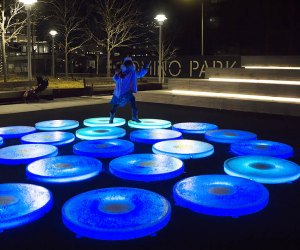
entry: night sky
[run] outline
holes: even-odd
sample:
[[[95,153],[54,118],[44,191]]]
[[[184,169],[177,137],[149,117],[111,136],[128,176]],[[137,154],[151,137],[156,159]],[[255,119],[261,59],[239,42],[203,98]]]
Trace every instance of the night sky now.
[[[287,0],[283,1],[275,0],[204,0],[204,46],[205,54],[231,54],[254,55],[300,55],[300,19],[299,15],[300,5],[298,0]],[[173,41],[174,46],[179,48],[178,53],[185,55],[200,54],[201,46],[201,0],[138,0],[139,7],[142,11],[146,19],[150,20],[161,11],[169,18],[164,25],[164,34],[168,39]]]

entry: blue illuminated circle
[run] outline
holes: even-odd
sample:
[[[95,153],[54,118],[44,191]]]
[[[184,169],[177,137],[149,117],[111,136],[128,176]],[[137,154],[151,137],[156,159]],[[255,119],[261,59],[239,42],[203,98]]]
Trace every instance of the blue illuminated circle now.
[[[220,130],[215,130],[207,131],[205,134],[205,139],[207,139],[209,141],[221,143],[232,143],[240,141],[249,140],[254,140],[257,138],[256,134],[246,131],[239,130],[223,129],[218,129]]]
[[[165,198],[158,194],[153,192],[141,189],[117,187],[115,188],[107,188],[95,190],[80,194],[70,199],[63,205],[62,212],[63,222],[67,228],[75,233],[79,236],[102,240],[126,240],[138,238],[151,235],[160,230],[167,225],[170,219],[171,211],[171,207],[169,203]]]
[[[22,145],[17,145],[5,147],[1,149],[0,150],[0,164],[14,165],[23,164],[27,164],[39,159],[45,158],[46,157],[55,156],[58,154],[58,150],[56,146],[51,145],[39,144],[26,144]]]
[[[141,122],[140,123],[133,121],[132,120],[128,121],[128,126],[132,128],[143,129],[151,129],[168,128],[172,126],[170,125],[172,125],[170,121],[158,119],[140,119]]]
[[[20,138],[25,135],[35,132],[37,130],[33,127],[29,126],[9,126],[7,127],[1,127],[0,130],[0,136],[6,139]]]
[[[76,128],[79,126],[79,122],[75,120],[48,120],[50,121],[45,121],[36,123],[35,125],[36,129],[44,131],[50,131],[67,130]]]
[[[0,137],[0,147],[4,142],[4,141],[2,137]]]
[[[109,126],[123,126],[126,122],[126,120],[122,118],[119,118],[115,117],[113,121],[113,123],[109,123],[110,118],[108,117],[96,117],[98,118],[93,118],[85,119],[83,123],[84,123],[85,126],[92,127]]]
[[[186,122],[184,123],[178,123],[173,125],[172,128],[174,130],[182,132],[180,133],[193,134],[203,134],[207,131],[210,130],[214,130],[218,129],[218,126],[213,124],[208,123],[192,122]]]
[[[184,169],[184,165],[182,161],[174,157],[164,155],[146,154],[134,154],[120,157],[111,161],[109,165],[110,172],[114,175],[120,178],[131,180],[148,182],[155,181],[159,181],[173,178],[178,176],[183,173]]]
[[[22,143],[28,143],[35,144],[33,143],[40,144],[48,144],[56,146],[69,144],[75,140],[75,137],[73,133],[56,131],[52,131],[54,132],[40,132],[27,135],[22,137],[21,139]]]
[[[114,139],[112,140],[96,140],[79,142],[73,146],[73,151],[75,154],[100,158],[112,158],[121,156],[132,153],[134,150],[134,145],[132,142],[125,140],[118,139]]]
[[[192,140],[168,140],[170,141],[165,141],[159,142],[153,145],[152,150],[154,153],[159,154],[163,154],[179,158],[180,159],[189,159],[194,158],[194,159],[206,157],[212,155],[214,152],[214,147],[210,144],[205,142]]]
[[[88,127],[80,129],[76,131],[76,137],[83,140],[90,140],[109,139],[114,139],[118,138],[123,137],[126,135],[126,130],[122,128],[114,127],[108,127],[102,126],[104,127]]]
[[[65,156],[60,156],[47,158],[36,161],[28,165],[26,170],[27,176],[30,179],[43,182],[62,183],[78,181],[85,180],[93,177],[97,175],[101,172],[102,168],[102,163],[98,160],[90,157],[80,156],[69,155]]]
[[[161,141],[168,140],[180,139],[182,138],[182,134],[181,132],[165,129],[151,129],[147,130],[137,130],[130,133],[130,139],[134,142],[150,144],[153,144]]]
[[[255,213],[265,208],[268,203],[269,193],[267,189],[261,184],[247,179],[225,175],[204,175],[198,176],[190,177],[176,183],[173,189],[173,193],[176,204],[196,212],[209,215],[238,217],[244,215]]]
[[[286,144],[272,141],[262,140],[251,140],[249,141],[234,143],[231,145],[230,150],[234,153],[240,155],[259,155],[272,156],[282,158],[288,158],[292,156],[293,156],[293,148],[290,146]]]
[[[43,187],[30,184],[14,183],[9,183],[5,184],[0,184],[0,231],[20,226],[29,223],[38,219],[44,216],[52,207],[53,201],[52,196],[50,191]]]
[[[286,160],[274,157],[264,156],[240,156],[229,159],[224,162],[224,171],[229,175],[241,177],[253,180],[257,182],[269,184],[273,184],[290,182],[295,180],[300,177],[300,167],[296,163]]]

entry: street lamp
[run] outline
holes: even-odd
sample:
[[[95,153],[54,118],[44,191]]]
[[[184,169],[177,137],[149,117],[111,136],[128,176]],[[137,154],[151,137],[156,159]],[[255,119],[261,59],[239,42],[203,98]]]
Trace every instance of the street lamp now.
[[[158,71],[159,83],[161,83],[162,69],[162,28],[163,22],[167,19],[165,15],[163,14],[158,14],[155,18],[156,19],[159,25],[159,62]]]
[[[37,0],[20,0],[20,2],[24,4],[27,11],[27,53],[28,67],[27,65],[28,73],[28,80],[32,80],[32,69],[31,52],[31,26],[30,13],[31,7],[35,2],[36,4]]]
[[[202,15],[201,26],[201,56],[205,55],[204,54],[204,0],[202,0],[201,3],[201,10],[202,14],[201,17]]]
[[[58,34],[57,31],[53,30],[52,29],[49,33],[52,37],[52,62],[51,75],[54,79],[55,75],[55,60],[54,45],[54,39],[57,34]]]

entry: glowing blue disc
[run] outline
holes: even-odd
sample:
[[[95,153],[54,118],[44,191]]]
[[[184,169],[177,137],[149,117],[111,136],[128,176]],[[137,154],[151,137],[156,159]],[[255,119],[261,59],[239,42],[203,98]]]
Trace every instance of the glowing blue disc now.
[[[130,180],[150,182],[153,181],[159,181],[173,178],[178,176],[184,172],[184,165],[182,161],[174,157],[164,155],[146,154],[134,154],[120,157],[111,161],[109,165],[110,172],[117,177]]]
[[[218,126],[213,124],[207,123],[191,122],[187,122],[185,123],[178,123],[173,125],[172,128],[174,130],[182,132],[180,133],[193,134],[203,134],[207,131],[211,130],[215,130],[218,129]]]
[[[119,126],[123,126],[126,122],[126,120],[122,118],[114,118],[113,123],[109,123],[110,118],[108,117],[96,117],[98,118],[93,118],[85,119],[83,123],[84,123],[85,126],[92,127],[110,126],[114,126],[112,127]]]
[[[240,155],[260,155],[277,157],[282,158],[288,158],[292,156],[293,156],[293,148],[289,145],[277,142],[264,140],[251,140],[249,141],[233,143],[230,148],[233,153]]]
[[[6,139],[20,138],[25,135],[35,132],[37,130],[33,127],[29,126],[9,126],[7,127],[1,127],[0,130],[0,136]]]
[[[205,142],[192,140],[168,140],[170,141],[165,141],[159,142],[153,145],[152,150],[154,153],[159,154],[163,154],[179,158],[180,159],[189,159],[194,158],[194,159],[206,157],[212,155],[214,152],[214,147],[210,144]]]
[[[0,164],[14,165],[23,164],[27,164],[32,162],[36,160],[48,157],[55,156],[58,154],[58,150],[56,146],[51,145],[39,144],[26,144],[22,145],[17,145],[5,147],[1,149],[0,150]]]
[[[132,120],[128,121],[128,126],[132,128],[143,129],[151,129],[168,128],[172,126],[170,125],[172,125],[170,121],[158,119],[140,119],[141,122],[140,123],[133,121]]]
[[[79,126],[79,122],[75,120],[48,120],[50,121],[45,121],[36,123],[35,125],[36,129],[44,131],[53,131],[68,130],[76,128]]]
[[[107,188],[95,190],[80,194],[70,199],[63,205],[62,212],[63,222],[67,228],[75,233],[79,236],[102,240],[126,240],[138,238],[151,235],[162,229],[169,222],[171,213],[171,207],[169,203],[165,198],[158,194],[153,192],[141,189],[116,187],[117,188]]]
[[[9,183],[5,184],[0,184],[0,231],[20,226],[29,223],[38,219],[44,216],[52,207],[53,201],[52,196],[50,191],[43,187],[30,184],[14,183]]]
[[[102,163],[98,160],[94,158],[82,156],[67,155],[69,156],[60,156],[47,158],[36,161],[28,165],[26,170],[27,176],[30,179],[43,182],[60,183],[72,182],[84,180],[91,178],[97,175],[101,172],[102,168]]]
[[[209,141],[221,143],[232,143],[240,141],[250,140],[254,140],[257,138],[256,134],[246,131],[239,130],[223,129],[218,129],[220,130],[215,130],[207,131],[205,134],[205,139],[207,139]]]
[[[125,140],[118,139],[114,139],[112,140],[96,140],[79,142],[73,146],[73,152],[78,155],[82,155],[87,156],[101,158],[112,158],[121,156],[132,153],[134,150],[134,145],[132,142]]]
[[[187,178],[175,184],[173,191],[174,198],[177,205],[184,207],[196,212],[209,215],[238,217],[244,215],[255,213],[265,208],[268,203],[269,193],[267,189],[261,184],[247,179],[225,175],[204,175],[200,176],[196,176]]]
[[[4,141],[2,137],[0,137],[0,147],[4,142]]]
[[[22,143],[26,143],[35,144],[33,143],[42,144],[48,144],[56,146],[69,144],[75,140],[75,137],[73,133],[56,131],[52,131],[54,132],[40,132],[27,135],[22,137],[21,139]]]
[[[126,130],[122,128],[114,127],[85,127],[87,128],[83,128],[76,131],[76,137],[83,140],[90,140],[109,139],[114,139],[118,138],[123,137],[126,135]]]
[[[151,129],[147,130],[137,130],[130,133],[130,139],[134,142],[150,144],[153,144],[161,141],[168,140],[180,139],[182,138],[182,134],[181,132],[165,129]]]
[[[232,176],[236,176],[245,178],[253,180],[257,182],[269,184],[273,184],[290,182],[295,180],[300,177],[300,167],[296,163],[286,160],[274,157],[264,156],[240,156],[229,159],[224,162],[224,171],[228,174]]]

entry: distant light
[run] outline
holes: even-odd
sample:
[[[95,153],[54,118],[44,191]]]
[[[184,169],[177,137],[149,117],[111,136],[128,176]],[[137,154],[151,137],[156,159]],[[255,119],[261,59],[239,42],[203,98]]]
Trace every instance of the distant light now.
[[[20,2],[21,2],[25,5],[31,5],[37,2],[37,0],[20,0]]]
[[[224,82],[237,82],[254,83],[271,84],[278,84],[295,85],[300,85],[300,81],[296,81],[278,80],[260,79],[253,79],[235,78],[210,78],[207,80],[211,81]]]
[[[54,30],[51,30],[49,33],[50,35],[54,37],[55,36],[59,33],[58,32]]]
[[[159,14],[153,19],[157,20],[160,25],[162,25],[165,20],[167,20],[166,16],[163,14]]]

